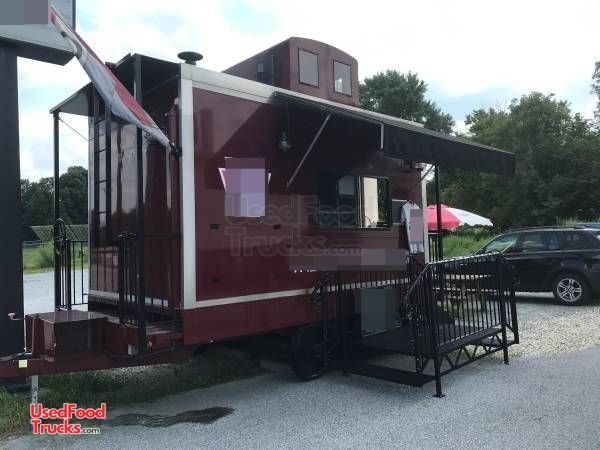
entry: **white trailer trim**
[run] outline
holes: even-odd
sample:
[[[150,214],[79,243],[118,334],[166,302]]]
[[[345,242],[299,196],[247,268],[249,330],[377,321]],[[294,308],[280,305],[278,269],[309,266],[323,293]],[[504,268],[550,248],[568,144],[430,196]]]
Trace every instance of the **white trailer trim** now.
[[[193,84],[191,80],[182,76],[180,81],[180,142],[182,155],[180,159],[181,189],[182,240],[181,244],[182,254],[182,308],[186,309],[194,306],[197,298],[196,285],[196,226],[195,222],[196,208],[195,181],[195,173],[194,162],[195,158],[194,135]],[[182,65],[182,75],[184,71],[183,68],[187,65]]]

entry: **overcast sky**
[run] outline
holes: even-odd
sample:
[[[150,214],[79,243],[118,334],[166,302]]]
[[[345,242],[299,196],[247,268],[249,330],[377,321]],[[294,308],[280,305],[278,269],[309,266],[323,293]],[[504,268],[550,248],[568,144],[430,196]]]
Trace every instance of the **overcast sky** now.
[[[291,36],[307,37],[329,43],[358,58],[360,79],[387,69],[415,72],[430,85],[428,97],[453,116],[460,130],[467,114],[479,107],[505,107],[511,99],[536,90],[568,100],[575,111],[591,118],[594,104],[590,86],[594,62],[600,59],[600,0],[543,1],[523,0],[484,1],[478,0],[397,1],[253,0],[167,0],[77,0],[77,27],[80,34],[102,59],[115,62],[131,51],[173,61],[180,50],[195,50],[203,54],[202,68],[221,70]],[[48,110],[88,81],[76,60],[63,67],[19,59],[19,74],[21,157],[21,177],[32,179],[52,175],[52,121]],[[87,165],[87,143],[63,125],[61,131],[61,171],[74,164]],[[86,120],[64,114],[64,119],[87,136]]]

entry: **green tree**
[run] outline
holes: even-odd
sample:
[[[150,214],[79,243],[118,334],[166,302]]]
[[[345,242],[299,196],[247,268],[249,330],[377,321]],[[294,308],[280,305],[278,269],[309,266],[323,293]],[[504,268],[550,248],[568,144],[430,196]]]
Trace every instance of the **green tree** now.
[[[596,94],[598,98],[597,106],[595,111],[595,115],[596,123],[600,129],[600,61],[595,63],[595,68],[594,72],[592,76],[592,93]]]
[[[32,182],[26,179],[21,179],[21,198],[23,233],[23,239],[32,239],[29,226],[36,225],[48,225],[54,223],[54,177],[45,177],[36,182]],[[88,220],[87,170],[79,166],[68,167],[67,171],[60,176],[60,188],[61,216],[67,223],[78,224],[85,224]]]
[[[593,129],[590,123],[571,111],[568,102],[558,100],[552,96],[535,92],[512,101],[507,110],[493,109],[478,109],[467,117],[466,123],[474,140],[514,152],[516,156],[517,165],[516,174],[514,178],[459,171],[444,171],[442,179],[443,197],[446,203],[491,217],[495,224],[502,228],[523,225],[554,225],[557,218],[574,217],[584,221],[594,219],[600,215],[600,137]]]
[[[424,124],[428,128],[449,133],[452,129],[454,122],[451,116],[442,112],[435,103],[425,98],[427,91],[427,84],[419,79],[418,75],[411,72],[404,74],[394,70],[389,70],[377,74],[370,78],[366,78],[360,86],[360,103],[363,108],[384,114],[390,115]]]
[[[37,182],[31,182],[28,180],[21,180],[21,192],[22,218],[24,226],[39,225],[44,225],[52,223],[53,213],[53,177],[42,178]]]
[[[61,216],[67,223],[76,224],[85,224],[88,220],[88,191],[87,180],[88,174],[86,169],[80,166],[72,166],[67,169],[67,171],[60,176],[60,190]]]

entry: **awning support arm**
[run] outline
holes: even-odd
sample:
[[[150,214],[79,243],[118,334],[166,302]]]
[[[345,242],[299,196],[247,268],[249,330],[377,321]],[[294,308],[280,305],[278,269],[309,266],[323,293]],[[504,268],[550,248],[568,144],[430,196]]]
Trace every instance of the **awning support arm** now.
[[[304,155],[300,162],[296,168],[293,174],[286,184],[286,187],[290,188],[289,187],[293,182],[295,178],[299,172],[305,161],[312,150],[318,139],[322,133],[325,127],[331,116],[331,113],[328,113],[316,134]]]

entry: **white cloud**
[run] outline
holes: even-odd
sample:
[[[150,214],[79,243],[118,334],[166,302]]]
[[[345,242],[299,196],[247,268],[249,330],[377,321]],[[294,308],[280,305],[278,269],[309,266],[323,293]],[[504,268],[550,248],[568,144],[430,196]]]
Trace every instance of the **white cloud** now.
[[[466,124],[464,120],[456,120],[454,125],[453,130],[455,133],[464,135],[469,133],[469,129]]]
[[[361,78],[389,68],[415,72],[447,96],[462,96],[500,87],[510,91],[526,93],[531,90],[556,93],[558,97],[568,96],[572,86],[590,79],[594,61],[600,59],[600,2],[589,0],[575,2],[506,0],[501,2],[426,0],[415,2],[384,1],[352,2],[249,0],[243,3],[230,0],[221,1],[147,0],[142,3],[119,0],[104,0],[78,3],[78,18],[84,18],[85,27],[79,26],[79,32],[104,60],[115,61],[131,51],[175,61],[180,50],[197,50],[205,55],[201,66],[221,70],[290,36],[304,36],[330,43],[357,57]],[[51,106],[88,81],[75,60],[64,67],[26,61],[19,64],[22,95],[34,96],[51,91],[57,98],[52,104],[37,104],[35,114],[25,121],[40,122]],[[24,125],[21,141],[27,153],[51,152],[51,119],[39,127]],[[225,9],[249,7],[275,19],[269,28],[257,23],[254,30],[250,18],[242,33],[228,19]],[[64,139],[61,149],[66,159],[88,164],[78,136]],[[41,166],[46,159],[24,156],[24,171],[47,174],[50,167]],[[49,147],[37,148],[38,141]]]

